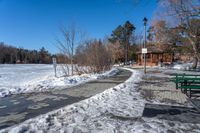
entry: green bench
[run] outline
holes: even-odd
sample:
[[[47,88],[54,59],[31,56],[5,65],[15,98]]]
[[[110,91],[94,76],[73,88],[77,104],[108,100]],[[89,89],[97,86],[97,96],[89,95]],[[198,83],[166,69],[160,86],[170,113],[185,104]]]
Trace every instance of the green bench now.
[[[189,93],[189,97],[191,97],[191,93],[197,91],[195,90],[200,90],[200,75],[188,74],[177,74],[173,75],[176,76],[170,80],[176,84],[176,89],[181,89],[181,91],[185,93],[188,97],[188,91]]]

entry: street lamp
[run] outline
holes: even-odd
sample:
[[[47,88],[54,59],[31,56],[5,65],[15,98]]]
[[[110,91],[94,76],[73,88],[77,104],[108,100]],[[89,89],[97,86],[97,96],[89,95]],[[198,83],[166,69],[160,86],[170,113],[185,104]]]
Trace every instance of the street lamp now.
[[[144,26],[144,45],[143,47],[145,50],[146,46],[146,32],[147,18],[145,16],[143,20]],[[146,75],[146,53],[144,51],[144,72]]]

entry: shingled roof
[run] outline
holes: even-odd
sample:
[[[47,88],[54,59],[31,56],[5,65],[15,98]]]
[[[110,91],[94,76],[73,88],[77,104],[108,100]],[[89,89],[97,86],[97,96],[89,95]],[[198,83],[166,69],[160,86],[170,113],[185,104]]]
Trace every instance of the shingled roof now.
[[[147,46],[147,52],[150,53],[163,53],[164,52],[161,48],[154,46]],[[141,52],[141,50],[136,53],[140,54]]]

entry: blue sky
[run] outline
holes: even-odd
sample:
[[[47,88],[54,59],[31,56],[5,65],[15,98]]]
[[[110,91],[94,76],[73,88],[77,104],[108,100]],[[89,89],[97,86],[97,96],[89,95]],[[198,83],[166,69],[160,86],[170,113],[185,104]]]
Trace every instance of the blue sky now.
[[[143,28],[143,24],[142,20],[145,16],[150,19],[156,6],[156,0],[0,0],[0,41],[17,47],[21,47],[29,49],[35,49],[37,50],[43,46],[52,53],[58,52],[58,50],[55,46],[55,38],[60,36],[60,32],[59,27],[62,25],[67,25],[72,22],[75,22],[77,26],[83,31],[84,31],[92,38],[103,38],[107,35],[110,35],[114,28],[128,20],[135,25],[136,29],[136,33],[140,33]]]

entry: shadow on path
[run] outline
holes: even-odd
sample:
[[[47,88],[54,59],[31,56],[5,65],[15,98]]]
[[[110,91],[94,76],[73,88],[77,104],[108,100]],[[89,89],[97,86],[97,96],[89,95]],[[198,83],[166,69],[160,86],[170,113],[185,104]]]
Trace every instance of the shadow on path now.
[[[185,123],[200,123],[200,113],[194,108],[185,107],[177,106],[162,105],[154,104],[146,104],[143,113],[143,117],[146,117],[150,118],[154,117],[158,119],[162,119],[172,121],[177,121]]]

